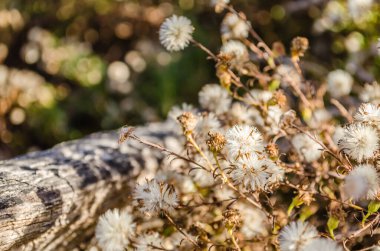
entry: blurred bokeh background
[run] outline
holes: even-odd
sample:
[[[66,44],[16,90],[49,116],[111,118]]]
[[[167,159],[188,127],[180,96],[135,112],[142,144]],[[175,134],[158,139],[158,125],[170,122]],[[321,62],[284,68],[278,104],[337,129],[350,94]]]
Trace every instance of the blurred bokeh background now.
[[[174,13],[188,16],[196,27],[195,38],[217,53],[221,44],[219,28],[224,13],[216,14],[210,4],[209,0],[80,0],[32,0],[1,0],[0,5],[0,160],[30,151],[48,148],[62,141],[78,138],[96,131],[114,129],[126,124],[133,125],[164,119],[172,105],[184,102],[196,104],[198,92],[203,84],[217,81],[212,62],[205,59],[205,54],[192,46],[181,53],[168,53],[160,46],[157,35],[158,29],[163,20]],[[360,84],[378,79],[380,62],[375,56],[380,23],[379,5],[371,0],[371,7],[352,8],[350,1],[298,0],[231,0],[237,10],[243,10],[256,30],[269,45],[281,40],[286,49],[294,36],[304,36],[309,39],[311,47],[302,64],[309,79],[322,80],[330,69],[343,68],[350,72]]]

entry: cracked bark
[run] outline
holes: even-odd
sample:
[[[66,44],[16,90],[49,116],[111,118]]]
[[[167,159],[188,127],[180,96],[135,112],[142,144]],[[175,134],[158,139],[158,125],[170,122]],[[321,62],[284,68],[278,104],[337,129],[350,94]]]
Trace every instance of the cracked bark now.
[[[98,216],[108,209],[127,205],[131,203],[130,188],[137,176],[148,169],[153,170],[164,164],[162,154],[145,146],[133,141],[128,141],[122,145],[118,145],[118,132],[110,132],[93,134],[83,139],[60,144],[49,150],[29,154],[16,158],[0,162],[0,250],[84,250],[93,237],[93,232]],[[135,129],[135,134],[170,148],[170,143],[176,142],[178,138],[170,123],[158,123]]]

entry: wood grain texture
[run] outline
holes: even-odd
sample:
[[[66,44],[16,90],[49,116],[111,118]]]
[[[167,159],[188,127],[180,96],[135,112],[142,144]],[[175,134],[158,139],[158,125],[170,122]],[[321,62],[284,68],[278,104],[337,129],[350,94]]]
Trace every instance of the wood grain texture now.
[[[134,141],[128,141],[122,145],[118,144],[118,134],[115,130],[111,132],[93,134],[83,139],[60,144],[49,150],[29,154],[16,158],[0,162],[0,250],[80,250],[85,248],[86,244],[92,239],[94,229],[98,216],[108,209],[131,203],[130,192],[131,185],[138,174],[146,169],[153,170],[163,163],[164,156],[157,151],[148,148]],[[158,123],[136,129],[135,134],[152,141],[167,146],[178,138],[171,123]]]

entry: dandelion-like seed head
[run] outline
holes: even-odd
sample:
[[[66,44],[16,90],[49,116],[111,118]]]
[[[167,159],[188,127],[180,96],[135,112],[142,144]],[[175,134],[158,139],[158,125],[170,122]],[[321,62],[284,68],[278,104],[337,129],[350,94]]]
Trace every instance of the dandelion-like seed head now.
[[[362,123],[355,123],[347,126],[344,130],[344,135],[342,139],[338,143],[339,148],[346,154],[351,158],[361,162],[365,160],[373,158],[375,153],[378,149],[379,145],[378,142],[379,140],[377,131],[373,126]]]
[[[140,235],[137,239],[136,242],[135,246],[136,250],[143,251],[154,251],[159,250],[156,248],[163,249],[163,240],[156,231],[152,233],[148,233]]]
[[[297,222],[292,222],[288,225],[284,227],[281,231],[279,236],[280,248],[281,251],[290,251],[307,250],[303,249],[307,244],[313,240],[313,238],[318,238],[318,233],[315,227],[307,223],[300,221],[295,221]]]
[[[371,84],[365,84],[365,85],[359,96],[362,101],[367,102],[369,102],[378,105],[380,104],[380,85],[376,82],[375,82]]]
[[[159,32],[159,38],[162,45],[169,51],[178,51],[182,50],[189,45],[190,41],[192,38],[192,34],[194,30],[190,20],[186,17],[173,15],[172,17],[166,19],[161,26]]]
[[[351,92],[352,86],[354,82],[352,76],[347,72],[343,70],[338,69],[329,73],[327,76],[327,88],[329,92],[332,97],[337,98],[347,95]]]
[[[142,185],[137,185],[134,194],[134,199],[139,203],[140,207],[140,211],[149,214],[147,215],[156,214],[160,212],[160,211],[164,211],[171,214],[178,205],[179,204],[177,194],[173,186],[164,183],[160,183],[153,179],[154,180],[148,181]]]
[[[236,39],[243,38],[247,38],[249,34],[249,31],[250,27],[248,23],[236,14],[231,13],[227,13],[222,22],[221,30],[222,36],[226,39],[230,39],[234,38]]]
[[[238,63],[242,61],[246,61],[248,58],[248,51],[246,47],[242,42],[235,40],[230,40],[223,45],[220,50],[222,54],[232,57],[232,63]]]
[[[100,217],[96,227],[95,234],[97,240],[100,247],[105,251],[124,251],[131,241],[128,239],[134,235],[136,225],[133,221],[133,216],[126,211],[125,210],[121,211],[118,209],[109,210]]]
[[[229,129],[225,135],[226,139],[226,147],[228,155],[231,160],[236,160],[242,157],[248,157],[252,155],[256,155],[262,153],[264,149],[263,140],[262,135],[256,127],[245,125],[236,125]]]
[[[202,108],[206,109],[211,112],[213,112],[218,115],[224,113],[229,110],[232,101],[231,98],[228,93],[224,88],[219,85],[215,84],[209,84],[204,86],[201,90],[198,95],[199,99],[199,102]]]
[[[373,104],[369,103],[365,103],[361,105],[358,110],[354,117],[356,121],[360,122],[364,122],[372,124],[378,127],[380,126],[380,104],[378,105]]]
[[[344,188],[348,196],[354,200],[369,199],[375,199],[379,191],[380,186],[379,181],[380,183],[379,175],[376,170],[372,165],[367,164],[363,164],[356,167],[346,176]]]
[[[320,145],[307,135],[302,133],[294,136],[291,142],[294,147],[299,155],[303,157],[306,162],[312,162],[320,158],[321,154],[322,154],[321,147]]]

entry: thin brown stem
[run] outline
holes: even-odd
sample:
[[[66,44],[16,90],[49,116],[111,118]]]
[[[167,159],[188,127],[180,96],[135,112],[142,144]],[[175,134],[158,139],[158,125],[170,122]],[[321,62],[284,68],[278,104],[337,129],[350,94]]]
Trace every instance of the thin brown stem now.
[[[189,236],[182,230],[182,228],[177,225],[171,217],[172,216],[168,215],[165,211],[164,214],[165,216],[173,226],[188,240],[195,246],[199,248],[199,245]]]

